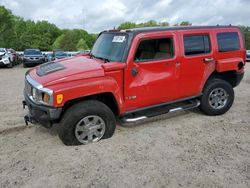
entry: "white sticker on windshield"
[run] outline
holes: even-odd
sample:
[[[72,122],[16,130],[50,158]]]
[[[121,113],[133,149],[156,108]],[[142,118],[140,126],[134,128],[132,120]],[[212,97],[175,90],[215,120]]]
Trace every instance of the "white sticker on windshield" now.
[[[112,42],[122,43],[126,40],[125,36],[114,36]]]

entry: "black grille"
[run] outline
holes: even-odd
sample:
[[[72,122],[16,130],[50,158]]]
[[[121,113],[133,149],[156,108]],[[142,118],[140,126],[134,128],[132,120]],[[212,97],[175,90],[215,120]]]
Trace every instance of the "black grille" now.
[[[37,70],[37,75],[39,76],[43,76],[48,74],[54,72],[65,69],[65,68],[62,64],[54,62],[50,62],[45,64],[44,64],[40,66]]]

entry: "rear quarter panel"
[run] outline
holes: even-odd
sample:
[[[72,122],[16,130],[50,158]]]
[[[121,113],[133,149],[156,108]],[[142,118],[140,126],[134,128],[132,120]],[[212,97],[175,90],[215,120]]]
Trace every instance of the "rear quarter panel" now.
[[[231,27],[233,28],[223,28],[214,30],[215,46],[216,49],[215,54],[217,62],[216,66],[216,70],[217,72],[234,71],[239,72],[237,73],[244,72],[244,66],[243,69],[238,69],[238,65],[241,61],[244,65],[246,61],[246,52],[243,39],[242,34],[239,28],[235,27]],[[237,32],[239,36],[240,42],[240,49],[236,51],[223,52],[219,52],[219,49],[217,39],[217,34],[223,32]]]

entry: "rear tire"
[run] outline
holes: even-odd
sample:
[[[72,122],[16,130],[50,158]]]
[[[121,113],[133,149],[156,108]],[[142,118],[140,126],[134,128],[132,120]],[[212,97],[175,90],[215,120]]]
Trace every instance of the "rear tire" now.
[[[204,90],[203,91],[203,95],[201,98],[201,102],[200,109],[207,115],[212,116],[221,115],[227,112],[231,107],[234,101],[234,91],[232,86],[227,82],[221,79],[212,79],[208,81],[208,82],[205,86]]]
[[[98,101],[92,100],[88,100],[90,101],[85,101],[74,105],[67,110],[63,116],[60,125],[58,132],[59,137],[65,145],[77,145],[86,144],[99,141],[100,139],[104,139],[109,138],[114,134],[116,123],[115,117],[113,113],[108,106]],[[92,122],[96,121],[96,123]]]

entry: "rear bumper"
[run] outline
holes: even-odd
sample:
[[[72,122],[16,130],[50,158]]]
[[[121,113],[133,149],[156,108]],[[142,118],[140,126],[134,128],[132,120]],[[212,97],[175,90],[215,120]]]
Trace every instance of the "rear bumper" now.
[[[39,124],[47,128],[51,128],[53,124],[54,123],[58,121],[59,121],[61,115],[62,109],[63,108],[56,108],[40,105],[36,104],[32,101],[29,98],[26,94],[24,94],[25,98],[25,99],[23,102],[24,107],[27,106],[29,111],[27,115],[25,117],[25,121],[28,121],[34,124]]]

